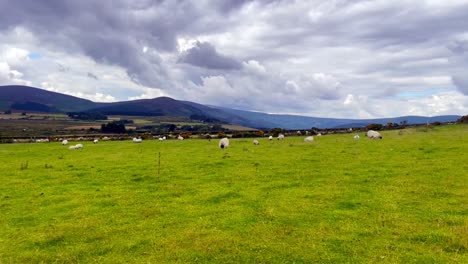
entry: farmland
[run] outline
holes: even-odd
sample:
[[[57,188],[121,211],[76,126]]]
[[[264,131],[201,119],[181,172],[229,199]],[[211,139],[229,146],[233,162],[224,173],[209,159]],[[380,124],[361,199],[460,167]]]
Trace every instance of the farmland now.
[[[283,141],[270,141],[261,137],[259,146],[252,145],[252,139],[231,139],[230,147],[225,150],[218,149],[216,140],[165,141],[147,140],[138,145],[129,141],[85,142],[82,150],[71,150],[59,143],[15,144],[0,144],[0,263],[56,262],[61,263],[189,263],[193,262],[244,263],[345,263],[349,262],[412,263],[468,263],[468,127],[464,125],[448,125],[429,129],[415,128],[382,132],[383,140],[355,139],[352,134],[329,135],[315,138],[314,142],[304,142],[304,137],[288,137]]]

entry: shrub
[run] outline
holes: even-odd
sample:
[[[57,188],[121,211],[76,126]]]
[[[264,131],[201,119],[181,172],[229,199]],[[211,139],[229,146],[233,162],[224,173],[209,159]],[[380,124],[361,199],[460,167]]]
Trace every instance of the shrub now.
[[[190,138],[192,134],[188,132],[182,132],[181,134],[180,132],[180,136],[181,136],[185,139],[186,139]]]
[[[125,125],[117,122],[109,122],[111,123],[103,124],[101,126],[101,131],[104,133],[126,133],[126,130]]]
[[[457,123],[468,123],[468,115],[464,115],[466,116],[462,116],[459,120],[458,118]]]
[[[365,127],[369,130],[381,130],[383,126],[382,124],[370,124]]]
[[[226,134],[223,132],[219,132],[217,135],[218,138],[222,138],[226,137]]]

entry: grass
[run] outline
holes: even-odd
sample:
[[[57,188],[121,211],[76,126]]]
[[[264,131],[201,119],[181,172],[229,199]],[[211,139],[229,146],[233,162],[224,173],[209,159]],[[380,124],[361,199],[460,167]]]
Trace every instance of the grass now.
[[[382,132],[384,140],[354,140],[351,134],[323,136],[310,143],[303,142],[303,137],[287,137],[283,142],[260,139],[260,146],[254,146],[251,139],[232,139],[230,149],[218,150],[216,141],[198,140],[175,141],[114,142],[85,143],[83,150],[69,150],[59,143],[39,144],[12,144],[0,146],[0,263],[91,263],[207,263],[370,263],[468,263],[468,126],[452,125],[425,131],[410,130]]]

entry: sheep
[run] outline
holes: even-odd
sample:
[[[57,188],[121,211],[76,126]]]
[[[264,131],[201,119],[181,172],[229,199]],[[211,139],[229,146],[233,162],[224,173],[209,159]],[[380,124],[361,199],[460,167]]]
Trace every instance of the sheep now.
[[[142,141],[142,139],[140,138],[134,138],[132,139],[134,143],[141,143]]]
[[[83,145],[81,144],[75,144],[77,145],[69,146],[70,151],[71,150],[75,149],[79,149],[83,148]]]
[[[369,130],[367,133],[367,137],[370,139],[381,139],[383,138],[381,134],[378,132],[373,130]]]
[[[270,135],[269,138],[270,142],[273,138],[273,136]]]
[[[315,139],[314,138],[313,136],[309,136],[305,138],[304,141],[307,142],[311,142]]]
[[[283,134],[279,134],[277,139],[280,140],[284,140],[285,136]]]
[[[355,140],[359,140],[360,138],[360,137],[357,133],[354,137]]]
[[[159,141],[164,141],[164,139],[162,138],[158,138]]]
[[[163,140],[166,140],[166,136],[163,136]]]
[[[110,140],[110,138],[106,136],[105,137],[101,139],[104,141]]]
[[[68,139],[67,141],[66,139],[62,141],[62,145],[67,145],[68,143]]]
[[[99,140],[98,139],[94,139],[93,143],[96,144],[97,144]]]
[[[317,136],[319,136],[319,137],[323,135],[320,133],[318,133]]]
[[[255,145],[259,145],[259,141],[257,140],[253,140],[253,144]]]
[[[184,137],[183,137],[179,135],[178,138],[178,140],[184,140]]]
[[[219,144],[219,148],[224,149],[228,147],[229,145],[229,139],[225,137],[225,138],[220,139]]]

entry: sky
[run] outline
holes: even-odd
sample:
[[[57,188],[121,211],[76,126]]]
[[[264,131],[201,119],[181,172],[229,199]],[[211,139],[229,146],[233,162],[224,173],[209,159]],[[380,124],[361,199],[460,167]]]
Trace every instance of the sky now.
[[[24,0],[0,0],[0,85],[21,84],[76,96],[100,102],[143,99],[164,96],[206,104],[263,112],[339,118],[373,118],[418,115],[430,116],[450,114],[468,115],[468,0],[327,0],[281,0],[235,1],[199,0],[195,1],[133,0],[50,0],[46,1]]]

